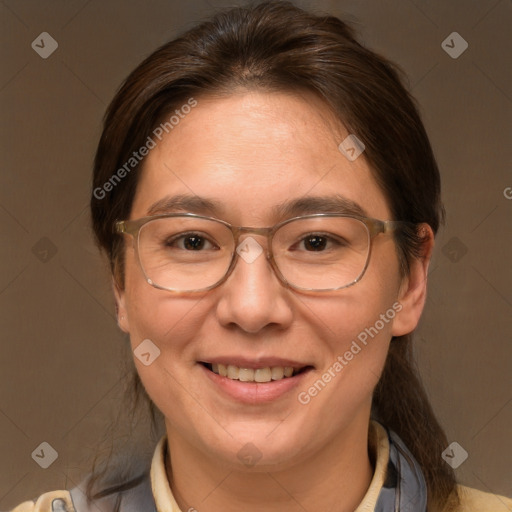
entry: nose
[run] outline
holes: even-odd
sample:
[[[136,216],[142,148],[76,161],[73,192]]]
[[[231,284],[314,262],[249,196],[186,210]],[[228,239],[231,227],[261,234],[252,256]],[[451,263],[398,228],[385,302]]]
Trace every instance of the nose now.
[[[217,290],[219,297],[216,309],[218,320],[224,327],[235,326],[247,333],[255,334],[269,327],[284,329],[291,324],[293,317],[290,292],[279,280],[274,272],[263,248],[254,238],[248,237],[241,241],[237,249],[238,257],[235,267],[228,278]]]

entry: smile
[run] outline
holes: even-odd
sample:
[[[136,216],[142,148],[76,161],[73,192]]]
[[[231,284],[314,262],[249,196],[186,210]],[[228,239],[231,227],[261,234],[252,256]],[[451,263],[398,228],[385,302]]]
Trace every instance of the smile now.
[[[273,381],[278,381],[295,376],[311,367],[296,368],[289,366],[270,366],[258,368],[253,368],[239,367],[232,364],[211,363],[203,363],[204,366],[214,373],[223,377],[233,380],[244,382],[267,383]]]

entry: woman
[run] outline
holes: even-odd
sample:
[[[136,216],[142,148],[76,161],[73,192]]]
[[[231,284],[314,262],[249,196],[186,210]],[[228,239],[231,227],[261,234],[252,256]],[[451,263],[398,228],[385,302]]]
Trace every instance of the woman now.
[[[165,435],[157,445],[150,470],[142,465],[131,479],[95,471],[84,488],[49,493],[14,510],[104,510],[213,511],[256,510],[411,511],[510,510],[511,500],[457,486],[452,469],[440,458],[448,443],[432,411],[411,359],[411,338],[425,303],[427,270],[442,212],[438,169],[418,112],[392,64],[361,46],[341,20],[314,16],[286,3],[269,3],[226,11],[157,50],[130,75],[108,109],[96,157],[91,208],[96,239],[110,259],[120,328],[130,335],[140,396],[146,394],[165,420]]]

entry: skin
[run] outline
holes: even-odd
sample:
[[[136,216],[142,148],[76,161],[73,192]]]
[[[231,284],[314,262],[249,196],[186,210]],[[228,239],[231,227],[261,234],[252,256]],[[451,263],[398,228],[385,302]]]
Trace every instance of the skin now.
[[[425,300],[427,267],[433,243],[432,238],[425,248],[425,257],[412,263],[410,276],[401,280],[395,246],[390,236],[380,234],[374,241],[370,263],[362,280],[350,288],[328,293],[298,292],[286,287],[277,279],[264,256],[249,264],[240,259],[227,281],[207,293],[175,294],[148,286],[136,261],[132,240],[127,238],[125,287],[116,287],[121,329],[130,334],[133,349],[147,337],[159,347],[162,355],[147,367],[134,360],[147,392],[165,416],[169,446],[168,479],[182,511],[194,507],[201,512],[226,511],[297,511],[310,510],[353,511],[363,498],[373,475],[367,445],[372,392],[383,368],[391,337],[411,332],[417,325]],[[238,226],[270,227],[280,220],[271,215],[271,207],[293,198],[339,194],[358,203],[371,218],[391,219],[389,207],[363,156],[351,163],[336,147],[348,134],[320,100],[310,95],[240,91],[223,98],[198,98],[198,104],[147,156],[130,216],[134,220],[147,215],[151,204],[167,195],[186,194],[220,200],[224,211],[206,213]],[[289,358],[314,366],[299,388],[267,404],[241,404],[221,394],[204,373],[198,361],[225,354],[236,354],[255,359],[265,356]],[[298,402],[296,393],[308,389],[365,328],[371,326],[398,300],[403,308],[307,406]],[[261,451],[261,458],[253,468],[244,466],[236,455],[248,441]],[[265,248],[266,238],[251,235]]]

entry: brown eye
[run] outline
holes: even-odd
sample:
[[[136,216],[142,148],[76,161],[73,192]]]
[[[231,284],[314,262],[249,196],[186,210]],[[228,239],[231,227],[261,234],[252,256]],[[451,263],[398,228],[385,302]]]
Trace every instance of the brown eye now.
[[[194,251],[198,252],[204,250],[211,250],[217,247],[205,237],[200,234],[196,233],[188,233],[173,237],[166,242],[166,246],[174,249],[178,249],[188,251]]]
[[[306,250],[311,251],[321,251],[325,249],[327,245],[327,238],[323,236],[316,235],[312,235],[304,239],[304,246]]]
[[[183,244],[186,250],[198,250],[203,248],[206,242],[204,238],[197,236],[189,236],[183,239]]]

